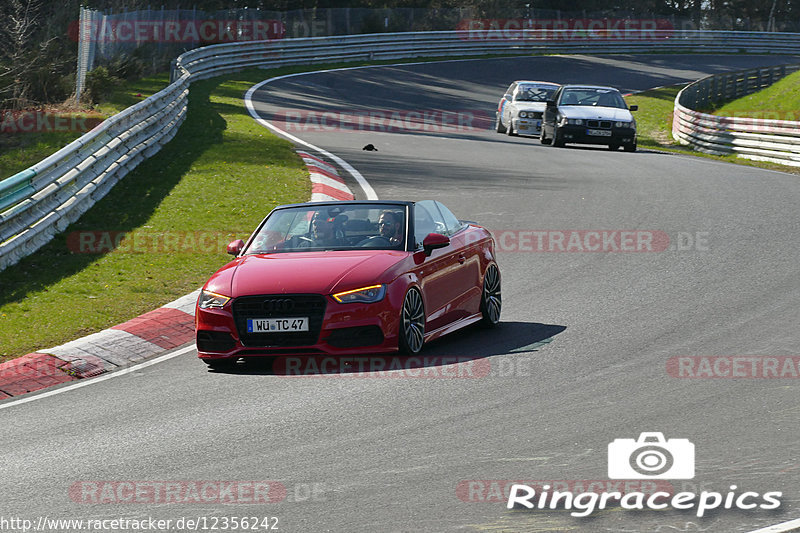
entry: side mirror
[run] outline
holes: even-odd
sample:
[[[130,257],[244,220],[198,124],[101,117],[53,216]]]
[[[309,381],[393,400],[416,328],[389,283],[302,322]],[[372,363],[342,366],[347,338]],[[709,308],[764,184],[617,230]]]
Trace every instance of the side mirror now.
[[[638,105],[633,105],[629,106],[629,111],[633,112],[638,110]]]
[[[235,256],[239,254],[242,250],[244,246],[243,240],[239,239],[233,241],[227,245],[227,253]]]
[[[426,256],[430,256],[433,250],[445,247],[449,245],[450,241],[449,237],[441,234],[435,233],[430,233],[423,239],[423,248]]]

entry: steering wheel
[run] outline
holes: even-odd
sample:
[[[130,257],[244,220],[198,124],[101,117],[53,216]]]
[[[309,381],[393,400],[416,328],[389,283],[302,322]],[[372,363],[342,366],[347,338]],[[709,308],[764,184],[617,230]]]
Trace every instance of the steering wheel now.
[[[356,245],[359,247],[376,247],[391,246],[390,240],[382,236],[372,236],[363,240]]]

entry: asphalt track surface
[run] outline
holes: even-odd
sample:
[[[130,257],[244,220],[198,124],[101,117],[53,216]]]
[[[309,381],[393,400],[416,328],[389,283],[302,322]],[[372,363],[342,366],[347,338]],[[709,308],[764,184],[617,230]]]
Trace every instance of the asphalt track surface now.
[[[503,318],[496,330],[470,329],[428,345],[424,355],[462,357],[489,365],[489,374],[466,378],[380,378],[366,374],[294,379],[255,367],[224,374],[207,371],[191,352],[88,386],[0,410],[3,458],[0,467],[3,517],[168,519],[236,516],[279,517],[279,531],[747,531],[800,517],[799,390],[797,379],[685,379],[669,376],[666,362],[673,356],[798,356],[800,312],[800,253],[797,246],[800,181],[793,175],[656,152],[611,152],[599,147],[546,148],[535,139],[498,135],[487,119],[437,131],[360,131],[293,125],[291,133],[340,156],[359,169],[382,199],[440,199],[462,218],[475,220],[507,236],[498,258],[503,276]],[[710,73],[793,61],[783,56],[537,57],[397,66],[313,74],[265,85],[253,98],[260,115],[280,126],[287,110],[405,113],[444,110],[492,116],[497,100],[511,80],[529,78],[614,85],[628,92],[699,78]],[[670,482],[676,491],[783,491],[780,511],[718,510],[698,519],[692,511],[629,511],[616,507],[579,519],[566,511],[508,510],[487,483],[468,485],[469,480],[607,480],[607,445],[652,430],[695,443],[695,479]],[[107,496],[106,503],[89,504],[80,482],[276,481],[287,493],[280,503],[124,503]],[[540,252],[524,231],[644,230],[669,234],[671,247],[659,252]],[[371,142],[378,152],[360,150]]]

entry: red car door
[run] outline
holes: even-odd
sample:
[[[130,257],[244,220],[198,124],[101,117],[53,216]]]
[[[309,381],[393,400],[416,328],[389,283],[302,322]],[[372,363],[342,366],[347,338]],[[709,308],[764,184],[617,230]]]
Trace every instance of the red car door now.
[[[458,266],[452,277],[452,281],[459,291],[451,312],[452,320],[463,318],[476,314],[480,311],[481,287],[481,262],[480,257],[481,243],[474,242],[474,238],[470,239],[472,235],[466,224],[462,224],[448,208],[439,202],[435,202],[447,230],[447,234],[450,238],[453,251],[456,255]]]
[[[415,204],[415,240],[421,245],[422,239],[430,233],[438,233],[446,235],[450,238],[450,245],[433,251],[427,258],[421,250],[415,258],[418,263],[418,273],[425,303],[427,333],[479,312],[481,294],[479,245],[469,242],[469,232],[448,209],[437,202],[423,201]]]

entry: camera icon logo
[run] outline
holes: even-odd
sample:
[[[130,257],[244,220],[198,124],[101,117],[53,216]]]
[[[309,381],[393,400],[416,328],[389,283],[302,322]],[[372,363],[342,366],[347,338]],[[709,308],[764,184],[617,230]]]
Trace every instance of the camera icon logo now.
[[[616,439],[608,445],[608,474],[610,479],[693,479],[695,472],[695,446],[687,439],[672,439],[666,440],[661,432],[642,432],[638,439]]]

